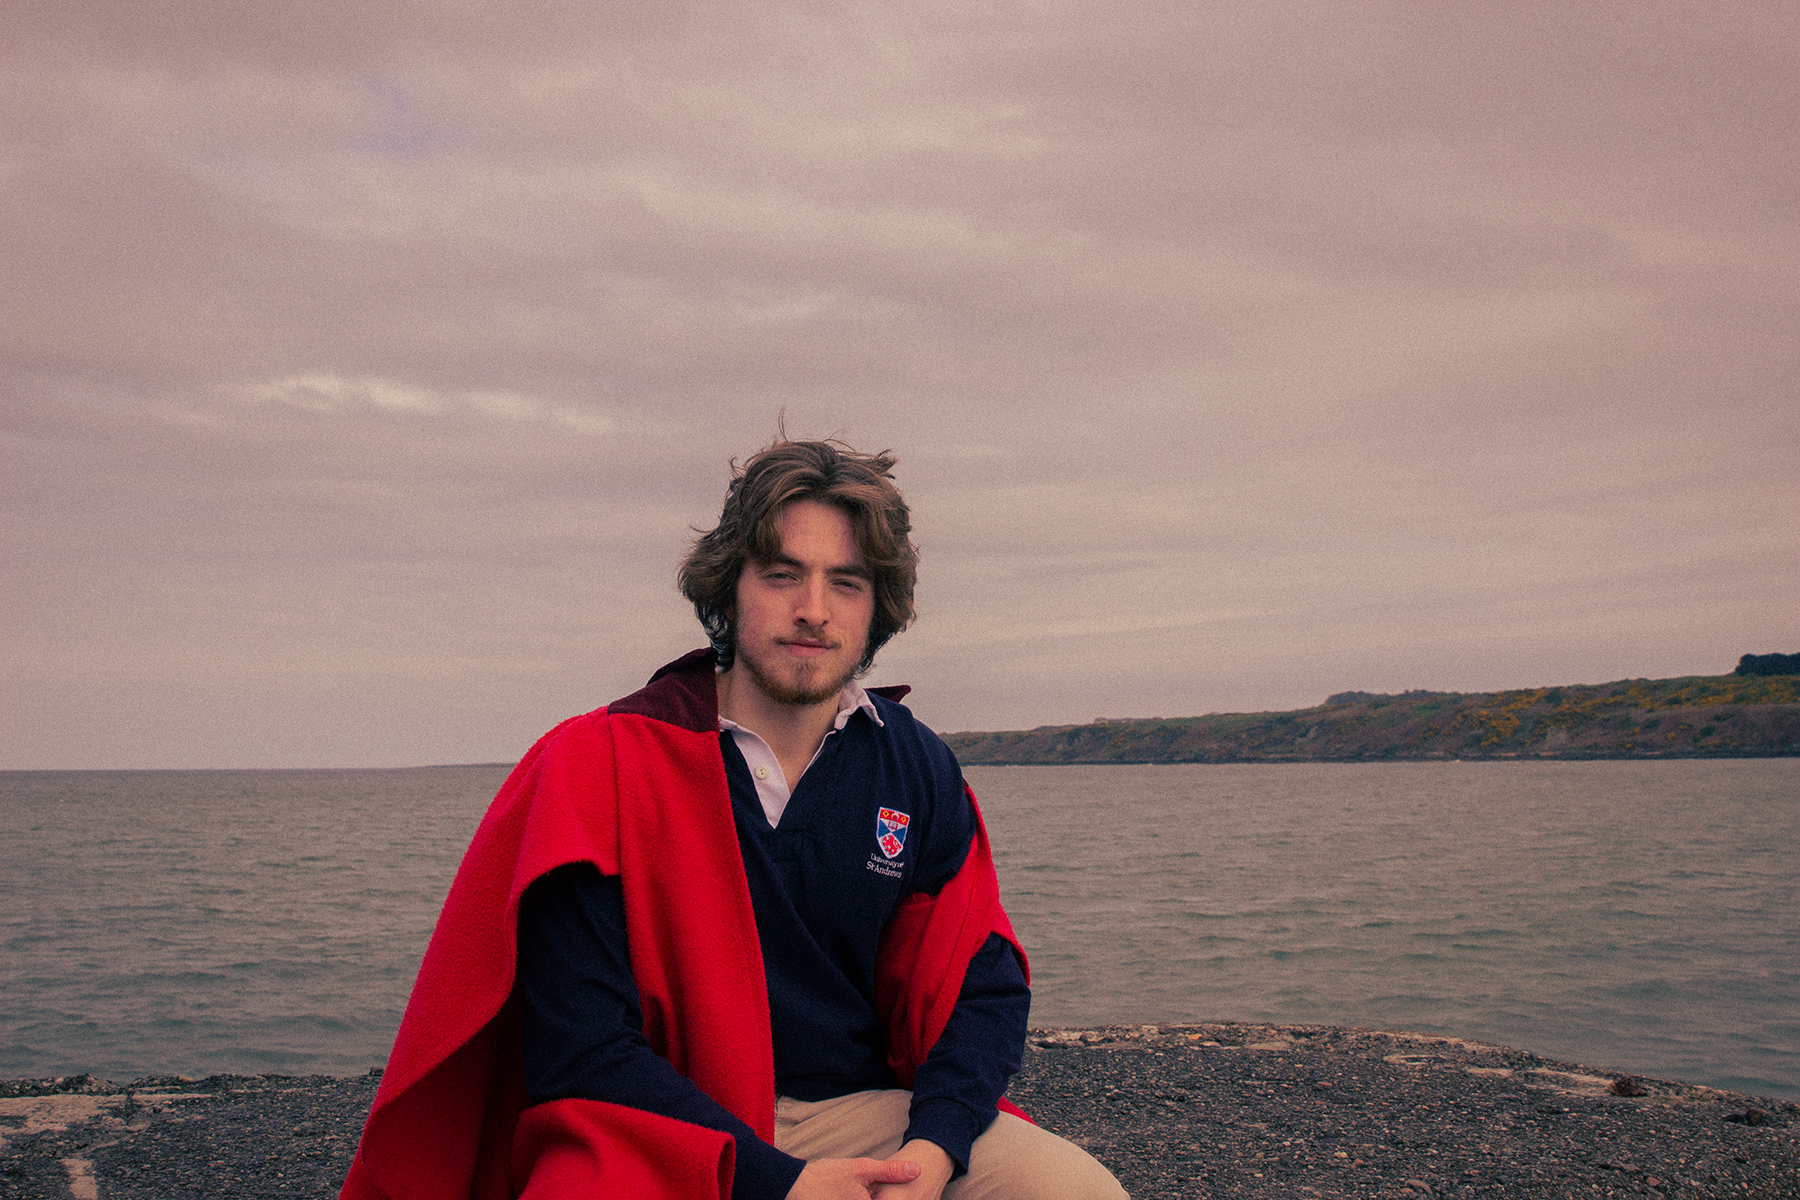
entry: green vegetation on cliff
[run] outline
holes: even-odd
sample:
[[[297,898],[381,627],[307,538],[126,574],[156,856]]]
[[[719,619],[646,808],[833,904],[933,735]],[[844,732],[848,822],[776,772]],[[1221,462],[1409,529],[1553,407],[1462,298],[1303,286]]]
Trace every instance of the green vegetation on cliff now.
[[[1800,755],[1800,676],[1725,675],[1642,680],[1477,694],[1411,692],[1401,695],[1342,693],[1320,707],[1288,712],[1213,715],[1187,718],[1098,721],[1088,725],[1044,727],[1028,731],[954,733],[944,738],[964,764],[1018,764],[1345,761],[1468,758],[1621,758],[1769,756]]]

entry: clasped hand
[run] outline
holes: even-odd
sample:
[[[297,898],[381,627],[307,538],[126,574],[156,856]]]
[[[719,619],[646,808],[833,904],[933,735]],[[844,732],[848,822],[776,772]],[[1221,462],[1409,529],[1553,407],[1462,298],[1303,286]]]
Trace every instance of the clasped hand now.
[[[948,1154],[933,1142],[917,1139],[908,1143],[887,1160],[862,1159],[823,1159],[809,1162],[789,1192],[786,1200],[864,1200],[877,1195],[883,1200],[938,1200],[955,1167]]]

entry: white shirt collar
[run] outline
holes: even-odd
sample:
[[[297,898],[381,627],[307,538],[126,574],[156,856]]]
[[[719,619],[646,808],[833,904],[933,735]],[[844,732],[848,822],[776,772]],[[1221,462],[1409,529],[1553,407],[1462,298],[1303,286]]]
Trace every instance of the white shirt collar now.
[[[731,733],[733,740],[749,766],[765,816],[772,828],[777,826],[792,793],[776,755],[760,735],[720,714],[718,728]],[[880,727],[883,723],[870,696],[860,684],[852,680],[839,693],[837,714],[830,734],[841,731],[857,710],[864,711]],[[807,765],[808,770],[824,749],[824,740]]]
[[[879,727],[884,725],[868,692],[856,681],[852,680],[846,684],[839,694],[839,709],[834,725],[834,731],[842,730],[852,714],[859,709],[865,712]]]

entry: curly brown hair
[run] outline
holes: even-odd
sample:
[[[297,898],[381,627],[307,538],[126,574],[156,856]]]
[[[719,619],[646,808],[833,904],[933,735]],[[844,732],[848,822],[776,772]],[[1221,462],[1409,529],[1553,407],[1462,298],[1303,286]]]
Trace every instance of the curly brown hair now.
[[[888,451],[865,455],[836,440],[796,441],[782,437],[750,458],[740,471],[733,461],[734,474],[717,527],[698,536],[678,572],[678,586],[692,604],[722,665],[729,667],[735,659],[734,615],[737,587],[746,562],[772,563],[782,551],[777,522],[782,506],[799,499],[833,504],[848,517],[858,549],[873,579],[875,604],[867,644],[857,671],[867,671],[878,649],[913,620],[917,553],[909,538],[911,526],[908,507],[891,479],[896,458]]]

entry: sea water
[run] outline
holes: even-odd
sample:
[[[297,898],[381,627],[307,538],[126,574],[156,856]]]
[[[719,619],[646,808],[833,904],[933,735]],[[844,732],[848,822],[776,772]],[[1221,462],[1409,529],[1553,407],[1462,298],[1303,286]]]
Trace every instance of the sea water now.
[[[1226,1019],[1404,1028],[1509,1044],[1580,1063],[1800,1099],[1800,759],[1662,762],[973,767],[967,771],[991,826],[1006,904],[1033,960],[1035,1023],[1050,1025]],[[119,1080],[155,1073],[358,1073],[384,1060],[428,935],[461,853],[505,768],[461,767],[379,771],[19,772],[0,775],[0,1077],[91,1072]]]
[[[988,816],[1009,908],[1033,957],[1034,1021],[1045,1024],[1233,1019],[1407,1029],[1506,1044],[1579,1063],[1800,1099],[1800,759],[1712,761],[1221,765],[970,768]]]

